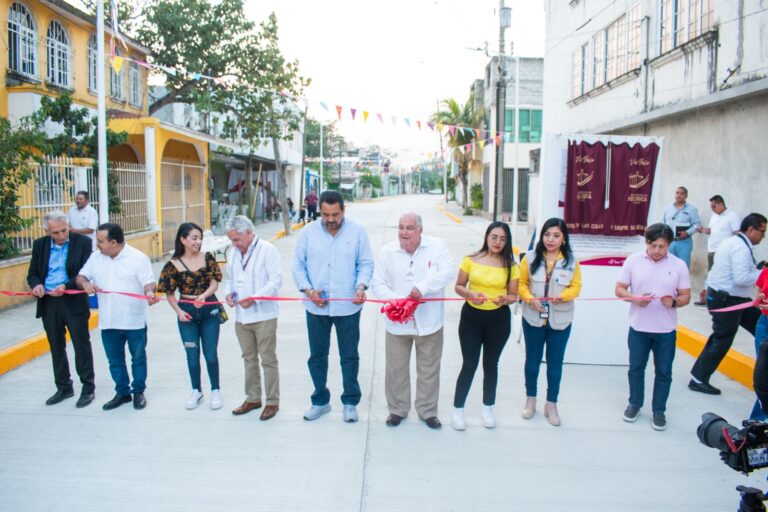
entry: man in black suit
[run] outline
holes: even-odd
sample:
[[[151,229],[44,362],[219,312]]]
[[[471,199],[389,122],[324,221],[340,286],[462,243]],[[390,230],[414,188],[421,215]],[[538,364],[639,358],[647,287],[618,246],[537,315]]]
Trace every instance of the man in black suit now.
[[[43,225],[48,235],[34,241],[27,281],[33,293],[38,299],[36,317],[42,319],[50,347],[57,392],[46,401],[46,405],[53,405],[73,396],[74,392],[66,351],[65,328],[69,332],[75,352],[75,365],[82,384],[82,393],[75,407],[82,408],[91,403],[95,396],[93,357],[88,324],[90,312],[87,294],[65,294],[64,290],[78,290],[75,280],[80,270],[85,264],[92,252],[92,243],[89,237],[70,232],[66,213],[55,209],[44,216]]]

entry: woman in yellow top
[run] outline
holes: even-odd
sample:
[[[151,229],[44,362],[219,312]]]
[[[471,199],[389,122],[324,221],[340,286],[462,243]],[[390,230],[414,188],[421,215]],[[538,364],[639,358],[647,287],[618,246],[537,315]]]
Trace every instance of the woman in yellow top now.
[[[526,357],[524,369],[527,399],[522,414],[523,419],[532,419],[536,409],[537,381],[542,358],[546,346],[547,376],[547,401],[545,405],[545,415],[551,425],[558,426],[562,423],[556,407],[562,375],[562,368],[566,346],[570,334],[574,311],[574,301],[581,289],[581,274],[579,264],[572,253],[566,223],[560,218],[550,218],[543,225],[534,251],[529,251],[520,264],[519,294],[523,302],[523,327]],[[537,299],[544,297],[552,299],[544,301]]]
[[[455,287],[456,293],[467,300],[462,309],[459,326],[459,336],[463,360],[462,368],[457,380],[454,402],[453,427],[457,430],[465,430],[464,405],[479,362],[481,348],[483,355],[483,425],[489,429],[496,425],[493,409],[495,402],[499,358],[511,332],[511,315],[509,305],[517,301],[517,291],[519,271],[513,259],[511,234],[508,224],[500,222],[492,222],[487,229],[482,247],[479,251],[464,258],[461,263]]]

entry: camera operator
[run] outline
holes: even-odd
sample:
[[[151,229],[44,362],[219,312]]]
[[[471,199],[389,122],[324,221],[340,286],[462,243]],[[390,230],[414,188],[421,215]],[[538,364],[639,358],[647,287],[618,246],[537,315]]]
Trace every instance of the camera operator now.
[[[760,311],[754,307],[732,311],[715,313],[711,311],[752,301],[753,287],[760,273],[753,255],[753,247],[761,242],[765,236],[767,218],[761,214],[751,213],[742,220],[739,233],[725,240],[716,251],[713,266],[707,278],[707,307],[712,318],[712,332],[691,371],[692,379],[689,383],[690,390],[713,395],[718,395],[722,392],[708,381],[730,348],[739,327],[743,327],[753,335]]]

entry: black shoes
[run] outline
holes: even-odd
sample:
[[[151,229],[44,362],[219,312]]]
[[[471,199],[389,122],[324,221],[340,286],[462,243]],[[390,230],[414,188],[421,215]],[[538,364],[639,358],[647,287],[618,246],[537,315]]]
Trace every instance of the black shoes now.
[[[427,426],[432,429],[439,429],[443,426],[442,425],[440,421],[437,417],[430,417],[424,420]]]
[[[688,385],[689,389],[706,394],[713,395],[721,395],[721,390],[717,388],[706,382],[699,383],[694,380],[691,380]]]
[[[90,393],[82,393],[77,402],[76,405],[77,408],[83,408],[89,405],[95,398],[95,394],[92,392]]]
[[[103,410],[111,410],[116,408],[126,403],[131,402],[132,399],[130,395],[124,395],[116,394],[114,398],[103,405]]]
[[[404,418],[400,416],[395,414],[390,414],[386,420],[386,425],[391,427],[395,427],[399,425],[403,419]]]
[[[66,399],[74,396],[74,392],[73,388],[68,390],[64,391],[59,390],[53,395],[45,401],[47,406],[54,405]]]
[[[133,403],[134,409],[138,410],[146,408],[147,403],[146,399],[143,393],[135,393],[133,399]],[[128,398],[130,401],[130,396]]]

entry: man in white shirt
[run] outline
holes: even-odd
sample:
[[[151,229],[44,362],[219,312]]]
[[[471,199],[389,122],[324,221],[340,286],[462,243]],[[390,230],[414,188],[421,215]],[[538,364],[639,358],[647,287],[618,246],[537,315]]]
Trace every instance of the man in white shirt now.
[[[87,236],[91,239],[94,251],[97,245],[96,236],[96,231],[98,224],[98,213],[89,203],[89,193],[86,191],[77,191],[75,198],[76,206],[72,207],[69,211],[67,216],[71,232]]]
[[[397,426],[407,415],[411,408],[410,364],[411,352],[414,345],[416,353],[417,387],[414,406],[419,416],[430,428],[437,429],[442,426],[438,418],[439,375],[443,343],[444,304],[440,301],[422,303],[417,308],[412,319],[403,324],[386,319],[386,358],[385,393],[390,414],[386,421],[387,426]],[[408,297],[417,300],[443,297],[446,285],[453,280],[456,270],[453,260],[447,246],[442,240],[422,235],[423,229],[421,216],[414,213],[406,213],[400,218],[398,228],[398,240],[388,243],[377,255],[371,289],[379,299],[400,299]]]
[[[249,297],[277,296],[282,284],[282,268],[278,251],[272,244],[259,238],[254,232],[254,226],[246,216],[237,215],[226,223],[225,230],[233,246],[233,255],[227,263],[226,274],[227,304],[231,307],[236,307],[236,334],[241,347],[245,370],[245,386],[246,398],[242,405],[231,411],[235,415],[241,415],[262,407],[262,390],[259,360],[263,369],[266,399],[260,419],[265,421],[274,417],[279,409],[279,384],[278,361],[276,354],[276,337],[278,306],[276,301],[256,300]]]
[[[145,391],[147,374],[146,346],[147,342],[147,304],[152,305],[160,300],[155,296],[156,284],[150,260],[145,254],[126,244],[122,227],[113,223],[105,223],[97,227],[97,242],[100,252],[94,252],[80,271],[76,281],[77,286],[90,294],[98,293],[99,305],[99,327],[112,378],[115,383],[116,396],[103,406],[104,411],[114,409],[133,400],[134,409],[143,409],[146,405]],[[129,385],[129,376],[125,359],[125,347],[127,343],[131,357],[132,381]],[[144,296],[135,297],[111,292],[123,292]]]
[[[752,301],[756,282],[760,273],[753,255],[753,247],[761,242],[765,236],[767,218],[761,214],[753,213],[744,218],[740,226],[740,232],[721,243],[715,255],[714,264],[707,278],[707,307],[712,318],[712,333],[709,337],[703,350],[697,359],[691,371],[693,379],[688,383],[691,390],[714,395],[720,394],[720,390],[709,383],[710,378],[730,348],[740,325],[754,336],[756,324],[761,312],[756,307],[717,313],[711,311]]]
[[[711,270],[714,260],[714,255],[721,243],[733,235],[737,234],[740,228],[740,219],[737,213],[725,206],[724,199],[719,195],[714,195],[709,199],[710,203],[710,207],[713,213],[710,219],[708,227],[699,227],[698,232],[710,235],[707,243],[708,257],[708,270]],[[706,305],[706,288],[700,292],[700,301],[693,303],[698,306],[702,306]]]

